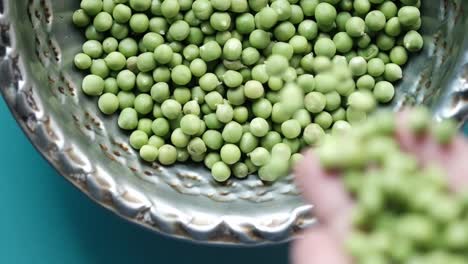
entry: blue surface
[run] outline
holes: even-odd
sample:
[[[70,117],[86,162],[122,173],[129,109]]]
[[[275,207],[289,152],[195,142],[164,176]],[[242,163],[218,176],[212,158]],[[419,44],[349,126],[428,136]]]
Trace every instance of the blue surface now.
[[[287,245],[251,249],[225,248],[202,246],[171,239],[146,231],[119,218],[95,204],[57,174],[32,146],[11,116],[3,100],[0,95],[0,168],[0,200],[2,204],[0,216],[0,263],[31,264],[56,264],[94,264],[111,263],[115,264],[164,263],[178,264],[182,263],[199,264],[212,264],[284,263],[288,263],[288,250]]]

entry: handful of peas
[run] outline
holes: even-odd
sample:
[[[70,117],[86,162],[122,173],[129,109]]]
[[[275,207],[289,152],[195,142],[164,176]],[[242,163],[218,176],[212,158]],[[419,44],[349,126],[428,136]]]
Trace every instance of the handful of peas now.
[[[348,252],[353,256],[356,263],[369,264],[403,263],[414,264],[424,263],[435,264],[457,264],[468,263],[468,201],[466,195],[453,193],[449,188],[448,179],[442,169],[433,164],[424,167],[416,157],[402,150],[395,138],[396,129],[394,113],[389,112],[379,112],[352,130],[344,133],[330,135],[317,150],[322,165],[326,168],[340,171],[346,189],[356,201],[353,211],[353,229],[346,245]],[[425,107],[410,111],[406,126],[418,137],[430,133],[439,144],[449,145],[457,132],[457,127],[454,121],[448,120],[435,124],[431,123],[430,115]]]
[[[302,158],[300,150],[307,146],[320,145],[327,132],[347,130],[351,125],[362,122],[378,103],[389,103],[395,95],[394,83],[403,77],[402,66],[406,64],[410,53],[421,51],[424,39],[417,31],[421,26],[420,2],[415,0],[130,0],[82,0],[80,7],[73,15],[73,21],[77,27],[83,28],[86,41],[74,61],[77,68],[88,73],[82,84],[82,91],[89,96],[99,96],[98,107],[106,115],[119,114],[118,126],[129,133],[130,146],[139,151],[142,160],[168,165],[187,161],[203,162],[211,171],[214,179],[219,182],[227,181],[231,177],[244,178],[256,172],[263,181],[274,181],[287,174],[291,166]]]

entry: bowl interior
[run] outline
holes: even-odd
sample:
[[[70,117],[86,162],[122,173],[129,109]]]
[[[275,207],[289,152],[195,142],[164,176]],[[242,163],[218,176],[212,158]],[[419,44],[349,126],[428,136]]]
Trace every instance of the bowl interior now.
[[[118,129],[115,117],[105,117],[98,112],[95,100],[82,95],[80,85],[83,75],[73,68],[73,56],[82,49],[83,35],[71,24],[71,15],[79,6],[79,1],[49,0],[30,0],[26,1],[4,0],[0,9],[11,25],[8,30],[4,30],[1,43],[12,44],[10,48],[1,47],[0,54],[11,59],[8,68],[2,67],[2,73],[7,70],[10,80],[1,80],[5,96],[20,122],[34,143],[64,176],[103,205],[116,211],[126,218],[156,230],[176,236],[198,240],[228,243],[260,243],[282,241],[312,222],[309,212],[310,207],[301,200],[290,176],[274,184],[265,184],[254,177],[243,180],[232,180],[223,185],[214,182],[206,169],[199,165],[178,165],[167,167],[142,163],[127,142],[128,135]],[[426,43],[424,50],[412,58],[406,68],[404,80],[399,84],[397,95],[392,105],[396,110],[406,105],[419,104],[430,105],[438,117],[464,115],[464,95],[459,88],[459,78],[468,68],[466,61],[468,18],[463,15],[463,10],[468,10],[468,2],[464,0],[441,0],[437,1],[423,1],[423,32]]]

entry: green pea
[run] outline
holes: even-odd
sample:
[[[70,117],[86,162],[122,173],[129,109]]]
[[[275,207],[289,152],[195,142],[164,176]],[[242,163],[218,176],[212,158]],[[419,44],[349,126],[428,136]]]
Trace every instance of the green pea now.
[[[115,23],[112,25],[111,32],[111,36],[112,36],[119,40],[126,39],[129,34],[129,27],[125,24]]]
[[[99,109],[100,109],[103,114],[109,115],[114,114],[119,108],[119,102],[118,97],[114,94],[110,93],[106,93],[102,95],[101,95],[98,102]]]
[[[162,146],[159,149],[158,161],[163,165],[173,165],[177,160],[177,150],[174,146],[168,145],[167,144]]]
[[[169,36],[174,40],[179,41],[185,40],[189,35],[190,33],[190,26],[187,22],[183,20],[179,20],[174,23],[169,27],[168,32]]]
[[[307,125],[304,130],[303,137],[304,141],[309,145],[313,146],[318,144],[322,142],[323,138],[325,137],[325,133],[323,129],[320,125],[314,123]]]
[[[244,163],[240,162],[235,164],[232,166],[232,172],[234,176],[241,179],[247,177],[249,174],[249,169],[247,165]],[[238,0],[232,0],[235,1],[240,1]]]
[[[411,52],[416,52],[421,50],[423,46],[424,42],[422,37],[417,31],[413,30],[410,30],[404,37],[403,42],[406,49]]]
[[[222,137],[226,143],[239,143],[243,134],[242,126],[238,123],[234,121],[230,121],[232,122],[227,123],[222,132]]]
[[[86,95],[93,96],[97,96],[101,95],[104,89],[104,81],[100,76],[94,75],[88,75],[83,79],[82,86],[82,90]]]
[[[145,145],[148,143],[148,136],[145,132],[137,130],[131,133],[129,141],[131,146],[135,149],[139,150]]]
[[[317,40],[314,47],[315,54],[318,56],[323,56],[331,58],[332,57],[336,54],[336,50],[337,50],[334,42],[330,39],[325,38],[321,38]]]
[[[328,26],[334,23],[337,16],[337,13],[335,7],[328,3],[321,3],[316,6],[315,11],[315,17],[318,24]]]
[[[341,53],[345,53],[350,52],[353,46],[353,41],[351,37],[345,32],[339,32],[333,37],[333,41],[337,51]]]
[[[196,17],[201,20],[205,20],[209,19],[209,18],[213,12],[213,7],[209,0],[197,0],[193,2],[192,6],[192,10],[193,10]]]
[[[218,43],[214,41],[210,41],[201,46],[200,49],[200,56],[204,61],[208,62],[213,61],[220,58],[222,54],[222,50]]]
[[[161,12],[163,16],[169,19],[176,17],[179,13],[180,9],[180,4],[179,6],[178,0],[164,0],[161,5]]]
[[[274,36],[278,41],[282,41],[285,42],[290,40],[296,33],[296,29],[294,25],[290,22],[288,21],[284,21],[286,22],[282,22],[276,26],[273,32]]]
[[[77,68],[81,70],[85,70],[89,69],[92,65],[92,60],[90,56],[86,54],[82,53],[78,53],[74,58],[74,63]]]
[[[118,124],[121,129],[128,130],[133,130],[137,127],[138,123],[138,115],[136,111],[132,108],[126,108],[121,111],[121,112],[118,119]]]
[[[265,31],[260,29],[255,29],[257,30],[252,31],[249,36],[249,41],[252,46],[253,47],[259,49],[265,49],[270,43],[271,42],[270,35],[269,33]]]
[[[249,80],[251,81],[246,82],[244,86],[244,93],[247,98],[252,99],[257,99],[264,95],[264,88],[262,84],[258,81],[254,80]]]
[[[348,19],[346,23],[346,32],[349,36],[354,37],[360,37],[364,35],[365,33],[365,29],[366,25],[364,20],[362,18],[358,17],[352,17]]]
[[[405,6],[401,8],[400,8],[398,12],[398,18],[400,22],[403,26],[410,26],[416,24],[420,18],[420,12],[418,8],[413,6]]]
[[[134,14],[130,19],[129,24],[130,28],[136,33],[144,33],[149,27],[149,18],[144,14]]]
[[[81,9],[85,11],[89,16],[94,16],[96,15],[102,10],[103,6],[103,2],[100,0],[94,1],[96,0],[82,0],[80,5]]]
[[[381,82],[377,82],[375,86],[373,91],[375,97],[377,101],[382,103],[386,103],[390,102],[393,98],[395,94],[395,90],[393,85],[389,82],[385,81],[379,81]]]
[[[213,166],[211,172],[214,179],[219,182],[224,182],[228,180],[230,178],[231,174],[231,170],[224,162],[220,161],[218,162],[216,162]]]
[[[86,11],[82,9],[77,9],[73,14],[72,19],[74,24],[79,27],[85,27],[89,25],[91,21],[90,18],[86,12]]]

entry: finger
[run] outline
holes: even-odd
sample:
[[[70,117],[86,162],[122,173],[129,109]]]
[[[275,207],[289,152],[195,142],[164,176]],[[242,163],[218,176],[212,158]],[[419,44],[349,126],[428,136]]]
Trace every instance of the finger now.
[[[436,165],[441,167],[447,174],[453,190],[458,191],[465,190],[468,186],[468,163],[465,158],[468,157],[468,144],[465,138],[461,135],[457,136],[451,144],[445,145],[439,145],[429,133],[416,136],[410,130],[407,125],[408,111],[404,111],[399,114],[398,122],[397,139],[404,150],[415,155],[424,166],[431,166]]]
[[[347,193],[341,180],[338,176],[324,171],[320,165],[318,158],[312,151],[308,151],[303,160],[296,168],[296,181],[304,196],[307,201],[315,206],[314,209],[314,215],[323,223],[330,222],[331,219],[340,219],[342,222],[348,219],[349,210],[352,206],[353,202]],[[333,223],[337,226],[341,226],[341,223]]]
[[[351,264],[345,253],[339,240],[334,239],[326,227],[320,227],[318,228],[312,228],[307,231],[302,238],[297,239],[293,244],[291,252],[291,259],[293,264]]]

